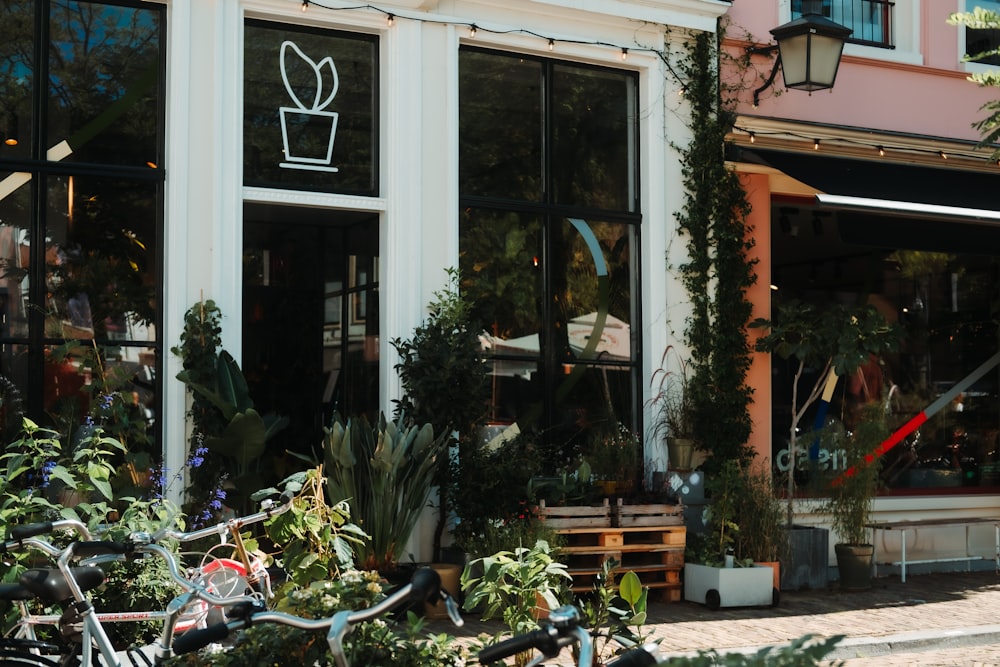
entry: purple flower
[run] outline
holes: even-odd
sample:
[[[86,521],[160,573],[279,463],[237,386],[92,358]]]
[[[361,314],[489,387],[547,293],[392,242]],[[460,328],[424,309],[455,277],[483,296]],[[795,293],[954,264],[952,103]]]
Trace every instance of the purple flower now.
[[[41,468],[40,483],[40,488],[46,488],[49,484],[51,472],[53,471],[56,466],[56,462],[51,460],[44,462]]]

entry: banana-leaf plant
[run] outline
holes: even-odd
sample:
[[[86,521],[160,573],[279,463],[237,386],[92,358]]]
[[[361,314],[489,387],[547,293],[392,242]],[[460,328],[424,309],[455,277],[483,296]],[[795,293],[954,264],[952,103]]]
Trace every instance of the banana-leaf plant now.
[[[259,470],[259,462],[266,450],[266,442],[288,424],[288,418],[271,414],[261,415],[254,407],[244,375],[234,358],[224,349],[218,353],[213,387],[193,380],[188,370],[180,371],[176,377],[193,392],[209,402],[219,410],[227,424],[221,433],[205,435],[204,444],[210,451],[225,458],[230,465],[226,467],[233,472],[232,482],[235,488],[236,501],[232,505],[238,505],[251,493],[264,486]]]
[[[340,415],[334,415],[330,427],[325,429],[324,446],[324,467],[327,477],[327,492],[333,504],[347,499],[351,507],[351,516],[371,538],[368,542],[355,545],[357,560],[362,568],[389,572],[396,567],[419,517],[428,503],[439,457],[446,454],[449,434],[443,433],[436,437],[431,424],[406,426],[402,416],[395,422],[387,421],[383,413],[374,427],[363,417],[353,417],[343,421]]]

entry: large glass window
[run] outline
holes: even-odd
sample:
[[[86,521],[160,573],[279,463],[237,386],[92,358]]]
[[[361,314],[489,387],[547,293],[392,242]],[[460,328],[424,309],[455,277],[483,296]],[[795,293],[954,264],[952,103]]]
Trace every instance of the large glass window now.
[[[378,138],[377,109],[378,74],[377,37],[312,29],[258,21],[247,21],[245,31],[244,64],[244,180],[245,185],[376,196],[378,192],[377,173]]]
[[[639,431],[637,330],[639,212],[636,171],[638,146],[635,73],[476,49],[460,51],[460,261],[465,294],[475,303],[475,315],[484,328],[481,339],[493,366],[492,423],[545,430],[551,442],[568,443],[596,428],[616,429],[619,423]]]
[[[876,402],[886,407],[892,432],[924,414],[928,419],[882,455],[882,484],[894,493],[995,491],[1000,482],[1000,365],[993,364],[999,342],[997,286],[1000,272],[1000,231],[987,226],[820,211],[810,207],[785,206],[774,208],[772,230],[772,276],[774,300],[798,299],[819,305],[833,301],[874,304],[890,321],[900,324],[905,334],[899,352],[870,360],[851,376],[840,380],[830,403],[825,425],[852,430],[860,404]],[[772,460],[787,469],[787,437],[793,366],[774,355],[773,425],[776,440]],[[830,452],[823,446],[812,450],[813,463],[826,470],[838,470],[842,460],[835,448]],[[814,427],[815,413],[800,421],[805,431]],[[806,384],[810,387],[818,369],[807,369]],[[809,462],[800,458],[801,475],[809,475]],[[983,376],[970,383],[973,372],[985,365]]]
[[[164,8],[144,2],[109,2],[0,0],[0,130],[4,137],[0,149],[0,373],[20,391],[28,414],[70,436],[87,420],[96,421],[136,452],[157,447],[153,426],[159,403],[156,370],[161,352],[157,331],[160,317],[162,189]]]

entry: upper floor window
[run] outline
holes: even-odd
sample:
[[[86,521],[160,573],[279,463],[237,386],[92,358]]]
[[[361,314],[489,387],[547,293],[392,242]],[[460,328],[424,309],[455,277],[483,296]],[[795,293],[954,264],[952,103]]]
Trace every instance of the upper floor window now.
[[[1000,29],[979,29],[965,28],[965,55],[974,59],[970,62],[982,65],[990,65],[995,66],[1000,65],[1000,54],[996,53],[979,58],[974,57],[979,54],[997,50],[1000,46]],[[966,4],[967,11],[971,11],[973,6],[1000,13],[1000,0],[970,0]]]
[[[886,48],[895,48],[893,25],[895,3],[888,0],[823,0],[823,15],[833,21],[853,30],[847,42],[858,44]],[[792,19],[802,16],[803,0],[792,0]]]

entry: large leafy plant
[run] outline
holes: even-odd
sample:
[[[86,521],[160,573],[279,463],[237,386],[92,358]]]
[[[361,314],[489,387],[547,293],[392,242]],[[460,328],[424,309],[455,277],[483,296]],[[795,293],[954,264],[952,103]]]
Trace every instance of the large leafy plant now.
[[[266,441],[288,424],[288,418],[269,414],[261,415],[254,407],[254,403],[249,394],[249,387],[235,359],[226,350],[220,350],[216,359],[214,375],[200,380],[189,370],[182,370],[176,377],[191,391],[218,411],[225,425],[220,432],[204,434],[204,444],[211,453],[224,461],[223,469],[233,472],[232,482],[235,488],[233,506],[242,507],[250,494],[266,485],[260,470],[261,459],[266,450]]]
[[[461,585],[466,594],[464,608],[471,610],[483,605],[483,620],[489,620],[500,616],[513,635],[532,631],[537,625],[539,598],[551,609],[558,608],[563,587],[573,580],[565,565],[556,560],[548,543],[540,540],[530,547],[520,546],[511,551],[504,551],[472,561],[466,567],[461,576]]]
[[[281,564],[290,581],[299,586],[308,586],[310,582],[334,578],[354,566],[354,546],[363,544],[367,538],[364,532],[351,521],[350,508],[346,500],[331,505],[326,502],[323,485],[322,466],[295,474],[287,482],[286,490],[295,492],[290,509],[269,519],[264,525],[268,535],[281,550]]]
[[[402,416],[395,422],[387,421],[383,414],[373,427],[364,416],[351,418],[344,422],[339,415],[334,415],[330,427],[325,429],[324,448],[324,467],[327,477],[327,492],[332,502],[348,501],[351,508],[351,514],[371,539],[363,544],[355,544],[355,551],[361,565],[367,569],[391,570],[396,567],[419,517],[427,505],[440,457],[447,451],[448,433],[435,436],[432,425],[408,425]]]

